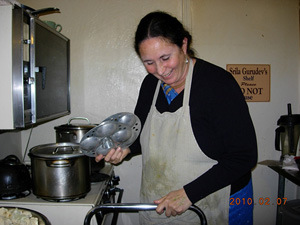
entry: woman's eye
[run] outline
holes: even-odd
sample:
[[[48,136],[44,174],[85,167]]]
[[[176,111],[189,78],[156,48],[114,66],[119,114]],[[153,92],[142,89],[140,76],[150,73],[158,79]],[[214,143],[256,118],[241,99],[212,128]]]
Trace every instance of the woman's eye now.
[[[169,60],[170,57],[168,55],[167,57],[163,57],[162,60],[165,61]]]
[[[154,63],[149,61],[145,63],[148,65],[152,65]]]

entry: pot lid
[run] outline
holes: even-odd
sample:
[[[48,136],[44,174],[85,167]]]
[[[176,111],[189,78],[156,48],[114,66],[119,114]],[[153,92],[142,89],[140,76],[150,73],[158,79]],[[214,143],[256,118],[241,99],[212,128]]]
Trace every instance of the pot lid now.
[[[288,115],[285,115],[281,116],[277,122],[277,126],[278,125],[292,126],[300,124],[300,115],[298,114],[292,114],[292,110],[290,102],[288,105],[287,103]]]
[[[293,126],[291,125],[296,125],[300,124],[300,115],[298,114],[295,114],[291,115],[285,115],[281,116],[277,122],[277,125],[285,125],[289,126],[287,125]]]
[[[91,124],[89,120],[90,119],[88,119],[84,117],[72,117],[74,118],[70,118],[67,124],[65,124],[55,127],[53,127],[57,130],[89,130],[97,126],[97,124]],[[88,123],[71,123],[72,120],[84,120]]]
[[[59,159],[72,158],[81,156],[85,156],[84,155],[81,150],[79,144],[68,142],[64,142],[60,143],[56,143],[40,145],[34,147],[30,149],[30,151],[28,155],[31,157],[38,157],[52,159]]]

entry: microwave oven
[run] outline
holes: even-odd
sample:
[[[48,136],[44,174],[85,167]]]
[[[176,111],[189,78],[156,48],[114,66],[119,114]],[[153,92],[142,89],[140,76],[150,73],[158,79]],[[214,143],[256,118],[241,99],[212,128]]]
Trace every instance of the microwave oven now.
[[[0,130],[10,129],[25,128],[42,123],[70,114],[70,40],[66,37],[54,29],[50,27],[37,17],[19,6],[0,6],[0,27],[1,31],[0,44],[0,63],[2,70],[2,81],[0,85],[0,95],[2,108],[0,111],[2,115],[0,121]]]

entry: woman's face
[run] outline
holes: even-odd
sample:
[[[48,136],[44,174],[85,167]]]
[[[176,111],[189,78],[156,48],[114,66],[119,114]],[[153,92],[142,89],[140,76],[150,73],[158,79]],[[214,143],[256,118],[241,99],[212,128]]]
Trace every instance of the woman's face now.
[[[176,45],[168,42],[162,38],[156,37],[154,38],[147,39],[140,43],[139,47],[140,57],[148,73],[152,74],[160,80],[171,86],[175,86],[181,83],[185,78],[186,73],[185,71],[187,66],[185,62],[186,60],[187,39],[184,38],[182,48],[180,48]]]

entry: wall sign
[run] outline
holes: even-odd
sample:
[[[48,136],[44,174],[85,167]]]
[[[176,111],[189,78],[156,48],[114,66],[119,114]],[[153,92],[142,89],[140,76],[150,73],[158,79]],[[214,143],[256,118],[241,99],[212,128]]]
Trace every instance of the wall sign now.
[[[245,97],[245,100],[249,102],[270,102],[270,65],[258,64],[228,64],[225,69],[230,72],[234,77],[238,83]]]

